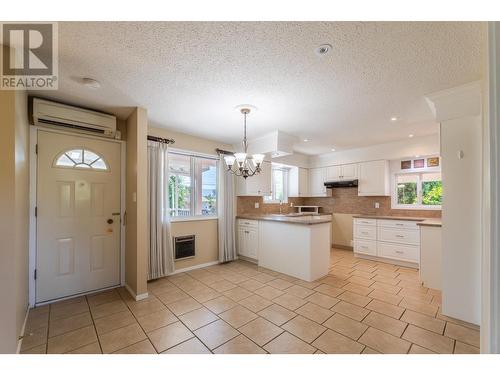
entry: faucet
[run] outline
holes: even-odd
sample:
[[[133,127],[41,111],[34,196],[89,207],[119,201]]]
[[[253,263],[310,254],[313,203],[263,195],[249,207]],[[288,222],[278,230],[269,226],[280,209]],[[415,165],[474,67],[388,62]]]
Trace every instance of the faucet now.
[[[279,201],[279,213],[282,214],[282,203],[283,203],[281,199]]]

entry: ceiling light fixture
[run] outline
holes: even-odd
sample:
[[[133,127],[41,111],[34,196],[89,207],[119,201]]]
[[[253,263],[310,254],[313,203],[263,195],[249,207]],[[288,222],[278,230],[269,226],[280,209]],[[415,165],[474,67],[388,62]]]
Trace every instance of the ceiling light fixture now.
[[[389,119],[393,122],[394,122],[398,120],[398,117],[394,116]]]
[[[310,139],[307,138],[303,139],[303,142],[309,142],[309,140]]]
[[[315,49],[315,53],[320,56],[323,56],[327,54],[331,51],[332,47],[330,44],[322,44]]]
[[[334,152],[337,150],[334,148],[332,148],[331,151]]]
[[[86,87],[92,89],[97,89],[101,87],[101,86],[100,82],[92,78],[91,78],[86,77],[82,78],[82,84]]]
[[[409,138],[413,138],[414,136],[414,134],[409,134],[408,136]]]
[[[241,176],[245,179],[260,173],[261,171],[261,165],[265,156],[266,155],[260,154],[248,155],[247,132],[246,128],[247,116],[250,112],[250,108],[241,108],[240,111],[244,117],[244,129],[243,148],[244,152],[236,153],[223,156],[227,167],[227,172],[231,173],[237,176]],[[234,164],[237,168],[232,168]]]

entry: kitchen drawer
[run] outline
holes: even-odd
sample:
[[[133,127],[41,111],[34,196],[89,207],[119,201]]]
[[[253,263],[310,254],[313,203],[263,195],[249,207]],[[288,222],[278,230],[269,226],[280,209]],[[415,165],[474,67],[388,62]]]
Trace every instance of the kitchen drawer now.
[[[419,252],[419,246],[403,245],[393,243],[381,242],[377,242],[377,252],[378,256],[388,258],[405,261],[418,263],[420,255]]]
[[[258,220],[244,219],[239,219],[238,221],[238,225],[241,226],[257,228],[258,226]]]
[[[375,241],[365,240],[355,239],[354,242],[354,253],[358,253],[363,254],[375,256],[377,255],[377,242]]]
[[[378,227],[377,237],[379,241],[395,242],[397,243],[418,245],[420,242],[420,231],[417,229],[414,230],[410,229],[404,229],[385,227]]]
[[[381,227],[397,228],[410,229],[418,230],[417,222],[415,221],[399,220],[391,220],[379,219],[378,222],[378,226]]]
[[[377,227],[375,226],[363,225],[355,225],[354,228],[354,238],[364,239],[375,240],[377,239]]]
[[[357,225],[367,225],[374,226],[377,224],[377,220],[376,219],[360,218],[354,218],[354,224]]]

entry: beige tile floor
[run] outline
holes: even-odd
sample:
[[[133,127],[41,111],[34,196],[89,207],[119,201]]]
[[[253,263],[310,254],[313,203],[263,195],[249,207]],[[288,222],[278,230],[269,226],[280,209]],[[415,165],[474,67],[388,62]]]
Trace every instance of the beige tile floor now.
[[[479,353],[479,331],[477,327],[443,316],[440,312],[441,292],[420,286],[417,270],[355,258],[350,251],[333,249],[331,259],[331,268],[328,276],[316,282],[309,283],[241,261],[209,267],[175,275],[149,283],[150,296],[145,300],[137,302],[122,288],[39,307],[30,311],[21,351],[25,353],[324,353]]]

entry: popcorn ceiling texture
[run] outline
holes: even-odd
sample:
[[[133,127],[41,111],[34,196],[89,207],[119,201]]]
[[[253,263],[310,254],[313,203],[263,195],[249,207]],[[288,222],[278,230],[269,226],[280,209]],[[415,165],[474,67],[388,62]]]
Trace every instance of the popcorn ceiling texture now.
[[[382,196],[376,197],[363,197],[357,195],[357,189],[354,188],[330,189],[332,196],[326,197],[290,198],[288,204],[283,204],[282,209],[282,213],[296,212],[295,208],[290,206],[290,201],[295,205],[316,205],[322,207],[320,212],[329,213],[378,215],[387,216],[405,216],[416,217],[441,218],[441,210],[413,210],[391,209],[391,197]],[[279,213],[279,204],[269,204],[263,203],[262,197],[238,197],[237,204],[237,210],[238,214],[264,214]],[[260,208],[255,210],[254,206],[255,201],[259,203]],[[380,205],[379,210],[373,207],[377,201]]]

